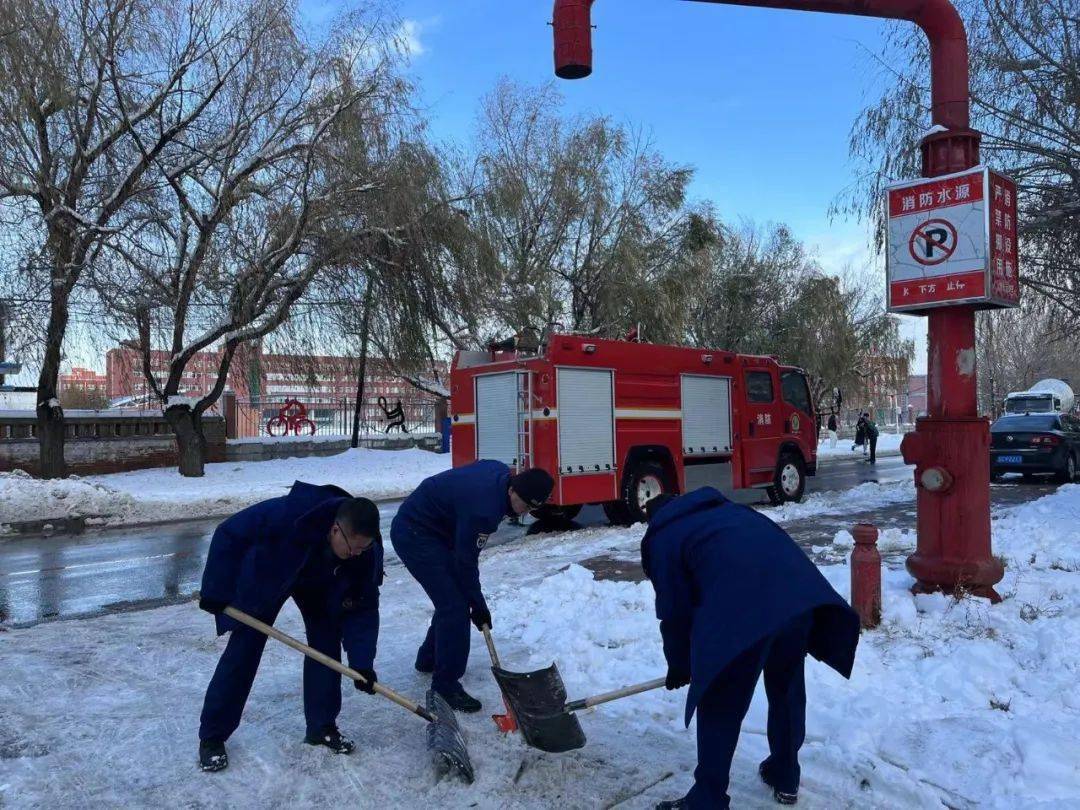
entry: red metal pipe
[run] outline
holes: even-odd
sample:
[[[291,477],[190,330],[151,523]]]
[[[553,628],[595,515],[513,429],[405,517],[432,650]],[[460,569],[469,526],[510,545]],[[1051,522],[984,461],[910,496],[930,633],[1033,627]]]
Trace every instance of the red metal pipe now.
[[[915,464],[918,489],[918,548],[906,565],[917,581],[916,590],[954,590],[961,587],[996,600],[993,585],[1002,578],[1003,568],[991,551],[989,506],[988,421],[977,416],[974,308],[961,306],[928,312],[928,418],[920,419],[915,433],[907,435],[901,449],[907,463]],[[950,0],[696,0],[702,2],[853,15],[903,20],[919,25],[929,40],[931,59],[931,121],[945,129],[926,136],[921,143],[924,177],[934,177],[967,169],[979,164],[979,134],[970,129],[968,45],[963,22]],[[582,78],[592,73],[591,10],[593,0],[555,0],[553,19],[556,75],[569,79]],[[924,482],[944,475],[950,484],[932,490]]]
[[[931,53],[932,122],[950,129],[967,129],[969,125],[969,96],[968,51],[966,32],[961,18],[949,0],[768,0],[695,0],[723,4],[843,14],[911,21],[922,29],[929,40]],[[592,70],[591,25],[590,13],[593,0],[556,0],[553,13],[556,76],[571,79],[587,77]]]

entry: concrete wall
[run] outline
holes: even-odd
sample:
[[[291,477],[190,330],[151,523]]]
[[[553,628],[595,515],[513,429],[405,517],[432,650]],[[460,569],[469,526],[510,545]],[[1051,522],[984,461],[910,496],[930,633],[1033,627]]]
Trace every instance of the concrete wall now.
[[[176,443],[171,428],[159,411],[71,411],[65,413],[66,431],[65,456],[69,473],[84,475],[127,471],[146,468],[175,466],[177,462]],[[39,474],[37,427],[34,413],[0,412],[0,472],[21,469],[35,475]],[[224,419],[220,417],[204,417],[203,424],[207,442],[207,462],[226,461]]]
[[[261,461],[282,458],[337,455],[350,447],[350,439],[346,437],[276,438],[267,437],[259,440],[248,439],[228,440],[226,444],[226,460],[231,462],[242,461]],[[362,447],[368,448],[394,450],[416,447],[436,452],[441,448],[441,435],[434,434],[404,435],[398,434],[391,437],[362,438],[360,443]]]

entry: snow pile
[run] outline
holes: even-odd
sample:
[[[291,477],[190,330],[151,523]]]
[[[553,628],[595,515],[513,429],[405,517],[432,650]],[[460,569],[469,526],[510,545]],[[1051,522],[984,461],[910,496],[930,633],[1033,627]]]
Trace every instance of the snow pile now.
[[[59,480],[36,480],[22,470],[0,473],[0,524],[12,522],[31,521],[57,517],[73,517],[110,514],[131,510],[135,504],[131,494],[116,491],[98,482],[76,476]],[[0,533],[4,530],[1,524]]]
[[[501,594],[493,609],[499,620],[499,632],[516,639],[532,653],[521,669],[540,669],[556,661],[572,700],[666,675],[666,667],[653,608],[654,594],[651,584],[595,580],[591,571],[573,564],[563,572],[545,578],[537,587]],[[603,709],[604,713],[647,720],[651,717],[675,718],[684,697],[660,690],[629,701],[616,702]]]
[[[837,490],[810,494],[801,502],[789,502],[777,507],[766,508],[759,510],[778,524],[819,516],[854,514],[900,503],[915,502],[915,488],[912,478],[902,481],[883,484],[868,482],[846,490]]]
[[[1080,572],[1080,484],[1062,485],[1052,494],[1030,503],[1002,511],[996,515],[992,524],[994,552],[1007,558],[1011,567],[1028,567],[1038,570],[1054,569],[1070,572]]]
[[[819,439],[818,448],[818,458],[843,457],[862,457],[862,447],[857,447],[852,451],[853,442],[851,438],[839,438],[835,448],[830,447],[830,440],[825,433],[825,438]],[[882,432],[879,436],[876,448],[877,455],[898,453],[903,434],[886,433]]]
[[[378,500],[404,497],[425,478],[449,468],[451,456],[415,449],[395,451],[351,449],[335,456],[294,458],[254,462],[232,462],[207,464],[203,478],[184,478],[173,468],[151,469],[57,481],[36,480],[18,472],[0,476],[0,533],[5,523],[85,514],[108,515],[104,522],[110,525],[224,516],[259,501],[284,494],[296,479],[316,484],[336,484],[355,494]]]

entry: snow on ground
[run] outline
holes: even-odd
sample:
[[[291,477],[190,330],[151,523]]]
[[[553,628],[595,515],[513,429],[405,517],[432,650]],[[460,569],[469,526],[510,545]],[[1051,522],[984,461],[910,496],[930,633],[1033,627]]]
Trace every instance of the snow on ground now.
[[[299,656],[270,641],[242,725],[229,744],[232,765],[224,774],[202,775],[195,768],[197,722],[202,693],[224,643],[192,603],[143,612],[55,623],[0,634],[0,805],[18,807],[67,805],[312,806],[431,808],[645,808],[688,789],[695,761],[694,735],[681,724],[683,692],[656,691],[580,714],[588,745],[567,755],[545,755],[495,731],[487,714],[502,710],[483,644],[476,633],[465,685],[485,702],[483,713],[461,717],[479,777],[473,787],[435,781],[428,766],[420,722],[390,703],[346,689],[340,727],[358,738],[357,754],[343,758],[304,746]],[[994,808],[1079,806],[1080,788],[1080,565],[1080,486],[1067,486],[1038,501],[995,514],[994,547],[1008,561],[1000,604],[910,594],[910,577],[899,566],[884,570],[884,623],[863,636],[851,682],[812,660],[807,663],[808,717],[801,808]],[[643,530],[639,526],[530,537],[485,551],[481,572],[495,616],[495,634],[504,666],[521,671],[558,663],[572,699],[662,675],[664,666],[649,583],[598,581],[577,562],[600,555],[633,559]],[[383,592],[378,672],[384,682],[416,697],[428,682],[411,668],[431,607],[402,566],[391,562]],[[733,807],[774,807],[756,776],[756,763],[766,755],[765,703],[760,689],[749,712],[732,771]],[[845,563],[821,569],[845,597],[850,575]],[[302,637],[302,622],[290,602],[277,625]]]
[[[103,522],[111,525],[226,515],[259,501],[284,494],[296,479],[318,484],[334,483],[354,493],[374,499],[398,498],[408,494],[425,478],[450,467],[450,454],[437,454],[418,449],[395,450],[351,449],[334,456],[279,459],[255,462],[232,462],[207,464],[203,478],[184,478],[172,467],[60,480],[35,480],[23,472],[0,473],[0,534],[5,523],[82,515],[105,515]]]
[[[851,438],[839,438],[835,448],[832,447],[827,435],[824,439],[819,440],[818,449],[818,458],[839,457],[863,457],[863,450],[860,446],[852,449],[853,445]],[[876,450],[878,457],[887,454],[899,454],[900,446],[904,434],[887,433],[883,432],[879,434]]]
[[[862,457],[862,447],[852,448],[853,444],[851,439],[838,438],[835,448],[830,446],[830,441],[826,433],[824,439],[819,439],[818,448],[818,458],[839,457]],[[876,451],[878,456],[888,453],[898,453],[903,434],[886,433],[882,431],[879,435]]]
[[[776,522],[782,524],[787,522],[820,516],[850,514],[864,512],[899,503],[915,502],[915,488],[913,478],[902,481],[882,484],[869,482],[844,490],[834,490],[807,495],[802,502],[789,502],[777,507],[764,508],[760,510]]]

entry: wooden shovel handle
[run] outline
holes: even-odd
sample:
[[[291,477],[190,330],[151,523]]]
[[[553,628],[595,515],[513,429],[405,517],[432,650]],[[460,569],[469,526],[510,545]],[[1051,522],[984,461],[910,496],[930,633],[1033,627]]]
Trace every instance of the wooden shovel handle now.
[[[482,630],[489,653],[493,666],[501,669],[501,664],[495,646],[490,626],[484,625]]]
[[[611,701],[653,690],[665,685],[666,678],[658,678],[650,681],[630,686],[567,703],[564,708],[568,712],[575,712]]]
[[[369,681],[360,673],[319,651],[298,641],[290,636],[234,607],[228,606],[223,610],[226,615],[262,633],[283,643],[342,675],[366,685]],[[376,682],[373,686],[375,692],[430,722],[435,722],[436,718],[423,707],[394,691]]]

